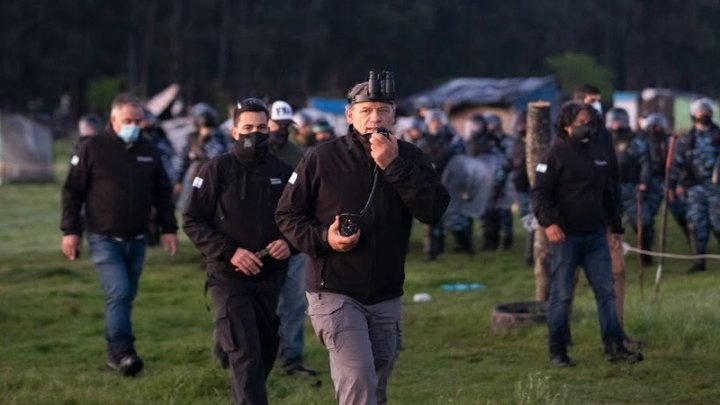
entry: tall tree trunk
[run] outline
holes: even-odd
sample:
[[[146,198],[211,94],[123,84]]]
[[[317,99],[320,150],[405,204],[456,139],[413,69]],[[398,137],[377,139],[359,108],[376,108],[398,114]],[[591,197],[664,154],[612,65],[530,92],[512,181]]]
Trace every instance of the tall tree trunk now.
[[[536,177],[536,166],[549,146],[552,134],[551,130],[550,103],[543,101],[529,103],[527,119],[526,166],[531,186],[534,186]],[[537,301],[547,301],[549,295],[550,277],[549,258],[550,260],[548,241],[543,228],[539,227],[535,230],[534,245],[534,260],[535,296]]]
[[[222,0],[220,9],[221,17],[221,22],[219,35],[218,58],[217,83],[218,89],[224,89],[227,74],[228,56],[229,31],[230,27],[232,9],[230,0]]]
[[[138,25],[136,21],[138,16],[138,2],[133,0],[130,5],[129,16],[130,21],[127,39],[127,69],[128,74],[127,77],[129,89],[132,93],[137,90],[138,82],[138,61],[137,38]]]
[[[141,63],[139,90],[140,94],[146,97],[149,96],[150,86],[150,73],[153,56],[153,49],[155,28],[157,17],[157,2],[153,0],[146,4],[144,29],[142,58]]]

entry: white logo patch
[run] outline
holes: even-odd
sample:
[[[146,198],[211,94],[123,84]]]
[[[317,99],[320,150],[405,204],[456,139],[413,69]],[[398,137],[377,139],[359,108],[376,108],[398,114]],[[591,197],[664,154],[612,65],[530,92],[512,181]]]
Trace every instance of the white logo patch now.
[[[605,166],[607,165],[607,161],[601,160],[595,160],[594,163],[598,166]]]
[[[539,163],[536,168],[536,172],[542,173],[546,173],[548,167],[547,164]]]
[[[204,181],[203,179],[199,177],[195,177],[192,183],[192,187],[200,189],[202,186]]]
[[[153,157],[149,156],[137,156],[137,161],[140,162],[153,162]]]
[[[75,155],[73,155],[70,161],[71,165],[75,166],[79,163],[80,159],[79,156]]]
[[[291,176],[288,181],[288,183],[293,184],[295,184],[295,182],[297,178],[298,177],[296,172],[293,172]]]
[[[279,178],[270,178],[270,183],[273,185],[280,185],[282,184],[282,180]]]

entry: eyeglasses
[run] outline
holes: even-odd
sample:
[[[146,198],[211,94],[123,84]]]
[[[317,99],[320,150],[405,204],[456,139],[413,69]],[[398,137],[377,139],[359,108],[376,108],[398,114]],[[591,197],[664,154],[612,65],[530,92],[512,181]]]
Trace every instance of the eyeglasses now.
[[[252,107],[258,107],[266,110],[268,109],[267,105],[263,100],[256,98],[247,98],[242,100],[237,103],[237,108],[240,109]]]

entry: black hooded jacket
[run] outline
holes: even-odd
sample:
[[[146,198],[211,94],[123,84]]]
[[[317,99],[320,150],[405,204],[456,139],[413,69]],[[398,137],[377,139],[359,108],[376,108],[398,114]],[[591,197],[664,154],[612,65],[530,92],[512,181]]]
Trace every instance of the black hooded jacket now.
[[[403,295],[404,267],[409,234],[413,217],[425,223],[438,223],[449,203],[449,194],[442,184],[428,157],[413,145],[398,140],[398,156],[379,176],[378,186],[370,207],[360,223],[360,238],[355,248],[348,252],[338,252],[331,249],[327,241],[328,228],[338,214],[345,213],[359,213],[367,201],[372,186],[375,164],[368,155],[358,133],[350,134],[319,145],[308,152],[296,168],[279,202],[276,217],[279,227],[293,245],[310,256],[306,286],[307,290],[314,292],[328,291],[347,295],[365,304],[373,304]]]
[[[556,224],[567,234],[585,234],[609,226],[613,233],[622,233],[621,216],[613,199],[613,175],[612,158],[614,153],[602,143],[592,142],[584,145],[578,144],[565,136],[558,136],[553,141],[545,156],[536,167],[536,181],[532,191],[532,205],[539,224],[544,227]]]

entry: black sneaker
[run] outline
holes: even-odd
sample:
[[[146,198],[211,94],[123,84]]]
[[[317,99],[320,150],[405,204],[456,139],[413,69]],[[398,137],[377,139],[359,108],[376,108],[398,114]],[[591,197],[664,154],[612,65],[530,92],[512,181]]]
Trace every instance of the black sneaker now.
[[[305,367],[303,364],[298,364],[284,367],[283,370],[287,375],[310,377],[316,376],[319,374],[316,370]]]
[[[127,377],[133,377],[143,369],[144,363],[142,359],[135,354],[122,355],[117,359],[112,359],[108,358],[106,361],[106,366],[110,369],[116,371],[120,374]]]
[[[423,257],[423,261],[427,262],[431,262],[436,260],[437,259],[437,255],[432,254],[428,254]]]
[[[688,273],[690,274],[700,272],[704,272],[706,271],[706,267],[704,261],[702,262],[697,262],[690,267],[687,272]]]
[[[550,360],[551,364],[555,367],[560,368],[574,367],[576,364],[566,355],[558,355],[556,356],[552,356]]]
[[[643,354],[639,351],[633,352],[624,348],[619,350],[606,354],[606,360],[612,363],[616,363],[622,361],[626,362],[630,364],[634,364],[640,362],[644,360]]]

